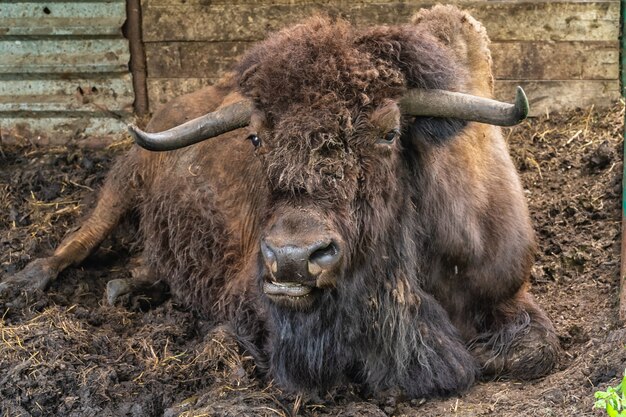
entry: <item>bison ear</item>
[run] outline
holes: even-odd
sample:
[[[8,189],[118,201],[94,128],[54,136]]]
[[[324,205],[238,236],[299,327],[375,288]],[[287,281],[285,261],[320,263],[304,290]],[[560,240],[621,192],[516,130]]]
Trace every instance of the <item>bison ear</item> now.
[[[419,88],[428,89],[440,89],[454,91],[464,91],[467,79],[467,72],[455,60],[452,51],[448,48],[438,39],[427,31],[414,25],[405,25],[393,27],[375,27],[361,34],[357,41],[359,48],[370,55],[379,73],[384,74],[391,72],[400,73],[403,80],[403,89]],[[415,117],[410,130],[414,140],[435,144],[441,144],[453,137],[466,126],[467,122],[456,119],[429,117]]]
[[[245,55],[235,68],[235,74],[236,82],[240,91],[246,96],[253,99],[253,100],[258,97],[257,85],[258,71],[260,69],[262,58],[265,53],[265,48],[263,44],[255,47]]]
[[[259,67],[259,63],[255,63],[248,67],[240,73],[238,73],[238,84],[240,88],[244,91],[250,90],[253,84],[251,80],[253,79],[256,72]]]
[[[237,68],[237,83],[239,90],[246,96],[254,100],[258,98],[259,94],[256,85],[255,81],[257,72],[260,64],[255,63],[245,68],[241,67]]]

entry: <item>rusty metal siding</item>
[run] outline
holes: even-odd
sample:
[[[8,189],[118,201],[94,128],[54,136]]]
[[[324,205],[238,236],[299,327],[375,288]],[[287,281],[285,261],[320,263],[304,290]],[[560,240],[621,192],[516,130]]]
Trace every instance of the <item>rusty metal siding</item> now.
[[[0,0],[0,139],[4,141],[25,136],[30,140],[53,144],[63,144],[70,140],[91,137],[115,137],[125,130],[125,121],[132,116],[132,106],[134,99],[131,76],[128,69],[129,47],[121,29],[126,19],[126,0],[102,0],[30,1]]]

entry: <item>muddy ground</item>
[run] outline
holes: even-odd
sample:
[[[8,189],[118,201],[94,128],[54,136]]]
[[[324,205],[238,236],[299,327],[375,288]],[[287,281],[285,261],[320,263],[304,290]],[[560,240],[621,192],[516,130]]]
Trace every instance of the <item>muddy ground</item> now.
[[[130,276],[130,258],[139,249],[133,245],[132,222],[128,222],[80,267],[68,269],[42,298],[22,301],[0,300],[0,416],[285,416],[295,411],[304,416],[487,416],[598,416],[603,414],[592,409],[594,391],[617,383],[626,365],[626,334],[618,320],[618,295],[623,108],[620,104],[609,111],[585,110],[531,120],[506,132],[527,193],[539,243],[536,266],[533,271],[533,293],[552,318],[564,349],[560,366],[552,375],[535,382],[496,381],[478,384],[461,398],[405,402],[393,398],[374,400],[359,397],[355,387],[343,388],[321,403],[284,395],[269,382],[256,377],[251,359],[240,354],[235,344],[211,323],[199,319],[170,301],[144,313],[105,305],[103,295],[107,280]],[[47,254],[93,205],[95,193],[113,159],[130,146],[127,140],[105,149],[37,147],[26,139],[0,143],[0,279],[22,268],[30,260]]]

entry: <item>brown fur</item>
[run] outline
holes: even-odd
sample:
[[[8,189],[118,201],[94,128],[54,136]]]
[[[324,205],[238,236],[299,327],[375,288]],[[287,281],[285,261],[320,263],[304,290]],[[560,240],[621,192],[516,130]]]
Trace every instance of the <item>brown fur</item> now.
[[[282,386],[300,391],[322,391],[352,380],[375,392],[398,387],[411,396],[448,395],[466,390],[478,372],[476,360],[485,377],[501,375],[526,379],[546,374],[557,360],[558,342],[548,319],[526,291],[535,244],[523,193],[499,127],[444,119],[401,117],[396,101],[407,88],[441,88],[491,97],[494,91],[488,40],[484,28],[470,16],[452,7],[439,6],[419,13],[411,25],[357,29],[346,22],[317,17],[273,35],[246,54],[232,73],[216,86],[175,99],[153,117],[148,129],[161,132],[245,96],[253,100],[255,109],[250,126],[175,152],[156,154],[135,148],[114,167],[92,217],[37,268],[58,271],[85,258],[131,206],[139,208],[147,271],[168,283],[174,297],[200,314],[232,325],[243,344]],[[342,262],[322,272],[310,301],[271,302],[261,289],[273,266],[259,254],[259,241],[269,240],[304,245],[332,238]],[[257,150],[244,138],[255,133],[263,142]],[[397,127],[402,135],[395,141],[380,140]]]

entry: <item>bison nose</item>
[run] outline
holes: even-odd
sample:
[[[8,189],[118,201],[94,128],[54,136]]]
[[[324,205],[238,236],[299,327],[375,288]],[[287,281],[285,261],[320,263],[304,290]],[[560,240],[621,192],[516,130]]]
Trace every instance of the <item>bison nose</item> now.
[[[293,244],[277,245],[266,239],[261,240],[261,251],[266,264],[275,279],[282,282],[305,282],[314,281],[322,272],[330,270],[339,264],[342,256],[339,245],[332,240],[323,240],[307,245],[298,246]]]

